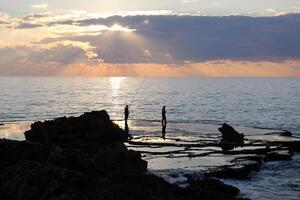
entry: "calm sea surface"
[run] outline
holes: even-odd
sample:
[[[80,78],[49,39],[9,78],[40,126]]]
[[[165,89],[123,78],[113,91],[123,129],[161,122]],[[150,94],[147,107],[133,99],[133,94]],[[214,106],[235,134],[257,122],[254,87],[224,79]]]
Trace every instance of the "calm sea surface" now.
[[[160,120],[162,106],[166,104],[168,120],[174,121],[216,123],[227,122],[234,125],[275,129],[285,129],[293,131],[300,131],[300,78],[294,78],[145,78],[91,78],[35,77],[0,77],[0,122],[49,119],[66,115],[78,115],[87,111],[102,109],[106,109],[114,120],[123,119],[124,105],[132,103],[130,109],[131,113],[130,118],[135,119]]]
[[[130,120],[156,121],[161,119],[161,108],[166,104],[167,114],[167,120],[191,125],[189,129],[198,123],[219,124],[225,122],[238,126],[283,130],[289,130],[296,134],[300,135],[300,78],[145,78],[95,78],[21,77],[0,77],[0,122],[44,120],[62,116],[78,115],[88,111],[106,109],[113,120],[122,120],[125,104],[130,104]],[[252,199],[299,199],[300,193],[300,155],[298,154],[290,162],[273,162],[265,164],[261,172],[251,174],[251,178],[245,181],[231,180],[224,181],[239,187],[243,195]]]

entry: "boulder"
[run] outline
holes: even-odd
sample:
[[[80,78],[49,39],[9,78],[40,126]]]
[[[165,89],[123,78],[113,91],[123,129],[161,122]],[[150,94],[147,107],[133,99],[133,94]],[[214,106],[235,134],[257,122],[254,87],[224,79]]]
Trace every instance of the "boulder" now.
[[[27,141],[34,143],[43,143],[49,145],[53,145],[58,146],[62,148],[87,150],[88,151],[96,151],[99,146],[109,144],[115,142],[123,142],[127,139],[124,131],[111,121],[109,116],[106,111],[102,110],[103,111],[96,111],[85,113],[78,117],[66,117],[58,118],[54,120],[41,122],[36,122],[31,125],[31,130],[25,132],[25,137]]]
[[[147,162],[141,159],[140,153],[134,151],[128,150],[124,143],[126,140],[126,135],[122,129],[111,121],[109,116],[106,111],[94,111],[89,113],[85,113],[78,117],[64,117],[49,121],[32,123],[31,130],[25,132],[27,143],[32,145],[37,144],[44,145],[42,146],[50,152],[46,160],[47,164],[55,165],[61,167],[89,173],[100,172],[119,172],[126,173],[133,172],[137,173],[147,171]]]
[[[243,142],[244,136],[244,135],[238,132],[231,126],[225,123],[218,129],[222,134],[222,139],[225,140],[230,141]]]
[[[243,134],[238,132],[231,126],[225,123],[218,129],[222,134],[222,138],[219,144],[220,144],[221,148],[225,151],[233,149],[234,147],[241,146],[244,144],[244,136]]]
[[[189,193],[190,199],[199,199],[224,200],[235,199],[236,195],[240,194],[239,193],[239,189],[229,185],[225,184],[219,180],[215,178],[208,178],[201,180],[199,179],[195,180],[193,179],[189,180],[189,181],[191,185],[188,189],[189,189]]]

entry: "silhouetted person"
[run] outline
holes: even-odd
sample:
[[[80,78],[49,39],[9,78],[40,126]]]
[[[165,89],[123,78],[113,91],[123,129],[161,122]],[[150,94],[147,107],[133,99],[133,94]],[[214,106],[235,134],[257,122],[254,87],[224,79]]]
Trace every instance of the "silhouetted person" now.
[[[163,106],[162,111],[162,126],[166,126],[167,123],[166,118],[166,113],[165,106]]]
[[[165,106],[163,106],[162,111],[162,138],[165,139],[166,131],[166,123],[167,125],[166,117],[166,113]]]
[[[129,109],[128,105],[126,105],[124,113],[125,115],[125,122],[126,124],[129,116]]]

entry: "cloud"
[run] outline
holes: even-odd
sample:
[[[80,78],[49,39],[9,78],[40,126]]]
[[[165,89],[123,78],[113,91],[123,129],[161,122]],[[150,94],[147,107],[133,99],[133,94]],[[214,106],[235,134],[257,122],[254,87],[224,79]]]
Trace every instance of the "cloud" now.
[[[31,14],[21,18],[14,17],[4,14],[0,14],[0,49],[2,56],[0,60],[1,74],[14,74],[23,75],[28,73],[44,75],[51,74],[67,74],[72,75],[82,73],[91,75],[105,73],[98,68],[104,67],[107,73],[113,73],[121,75],[141,75],[143,69],[152,75],[156,74],[175,76],[196,76],[244,75],[263,75],[267,76],[276,75],[299,75],[300,41],[299,35],[300,29],[300,14],[291,14],[269,17],[226,16],[222,17],[191,15],[178,15],[166,12],[151,13],[147,15],[143,12],[130,12],[123,15],[100,17],[96,15],[82,11],[73,11],[69,13],[56,15],[52,13],[41,13]],[[145,70],[141,65],[149,66],[149,70]],[[88,74],[87,69],[94,72]],[[282,71],[286,66],[287,72]],[[30,68],[28,72],[23,71]]]
[[[283,62],[276,62],[260,61],[262,62],[244,61],[218,60],[214,61],[209,61],[197,63],[192,63],[184,65],[175,65],[148,63],[143,63],[129,64],[125,63],[121,64],[116,64],[102,63],[95,65],[90,65],[78,64],[63,68],[57,75],[68,76],[119,76],[152,76],[156,77],[160,76],[165,77],[185,77],[189,76],[198,77],[288,77],[292,76],[296,77],[300,77],[300,62],[288,60]]]
[[[145,49],[143,55],[145,56],[143,57],[151,58],[152,56],[151,52],[147,49]]]
[[[22,29],[30,29],[40,27],[44,25],[39,24],[24,23],[21,23],[15,28]]]
[[[48,4],[46,3],[41,3],[39,4],[34,4],[30,6],[31,8],[40,9],[44,9],[48,8]]]
[[[300,56],[300,38],[297,36],[300,31],[300,15],[295,14],[275,17],[250,17],[238,16],[216,17],[194,16],[151,16],[113,17],[96,19],[80,20],[75,23],[82,27],[99,24],[111,25],[115,22],[135,30],[135,34],[145,41],[143,44],[134,45],[134,41],[125,40],[125,38],[120,42],[120,38],[113,37],[113,41],[105,35],[97,37],[98,43],[108,47],[106,50],[111,56],[115,47],[120,54],[128,55],[128,62],[135,62],[127,52],[133,51],[137,51],[141,48],[154,53],[150,61],[162,64],[171,60],[164,60],[166,54],[172,55],[172,62],[176,63],[188,60],[195,62],[206,60],[224,59],[243,60],[249,60],[298,59]],[[119,41],[118,45],[113,48],[106,41],[114,42]],[[97,43],[94,37],[90,37],[90,43]],[[151,21],[151,24],[144,24],[145,20]],[[121,62],[116,57],[115,62]],[[138,57],[136,62],[141,61]],[[115,61],[108,58],[111,62]]]
[[[195,3],[199,1],[200,0],[182,0],[179,2],[184,3]]]
[[[279,11],[276,10],[271,8],[267,8],[266,11],[269,12],[274,13]]]

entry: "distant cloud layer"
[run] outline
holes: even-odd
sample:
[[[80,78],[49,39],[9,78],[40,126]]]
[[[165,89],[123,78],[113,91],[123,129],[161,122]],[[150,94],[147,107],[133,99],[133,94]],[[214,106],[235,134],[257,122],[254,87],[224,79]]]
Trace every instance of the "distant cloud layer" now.
[[[142,75],[143,70],[154,76],[156,68],[158,74],[173,75],[199,75],[203,76],[234,75],[242,76],[241,72],[255,76],[285,75],[283,76],[293,75],[300,76],[300,36],[300,14],[292,14],[269,17],[226,16],[222,17],[191,15],[176,15],[170,11],[160,10],[158,11],[146,11],[125,12],[119,16],[106,16],[76,10],[66,14],[55,15],[47,12],[28,15],[22,18],[13,17],[6,14],[0,14],[0,75],[80,75],[76,73],[92,75],[86,71],[88,69],[96,75],[108,75],[110,69],[119,75]],[[220,74],[213,70],[216,66],[228,66],[225,70],[220,68]],[[36,4],[37,8],[47,7],[47,4]],[[185,3],[197,2],[188,0],[180,2]],[[148,70],[137,66],[149,66]],[[276,12],[270,8],[268,12]]]
[[[47,3],[41,3],[39,4],[34,4],[30,6],[32,8],[41,9],[45,9],[49,6],[48,5]]]

